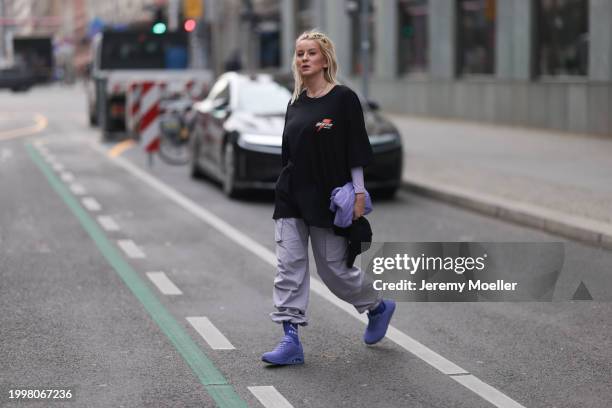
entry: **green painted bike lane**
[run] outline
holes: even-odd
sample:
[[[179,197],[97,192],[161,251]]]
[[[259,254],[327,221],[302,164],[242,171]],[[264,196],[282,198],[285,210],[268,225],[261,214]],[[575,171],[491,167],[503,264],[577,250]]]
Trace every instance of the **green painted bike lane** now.
[[[97,248],[142,305],[193,371],[206,390],[220,408],[244,408],[248,405],[240,397],[217,368],[158,299],[136,272],[123,257],[117,248],[107,237],[95,221],[81,205],[65,185],[61,182],[32,145],[28,142],[25,147],[31,158],[44,175],[51,186],[65,203],[94,242]]]

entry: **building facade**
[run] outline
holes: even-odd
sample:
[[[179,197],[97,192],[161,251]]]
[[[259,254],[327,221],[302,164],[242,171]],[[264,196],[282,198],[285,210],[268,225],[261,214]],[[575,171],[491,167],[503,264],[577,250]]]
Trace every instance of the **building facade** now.
[[[448,118],[612,136],[612,2],[608,0],[373,0],[369,24],[371,35],[370,95],[385,110],[416,115]],[[359,54],[359,13],[354,10],[361,0],[281,0],[282,66],[288,70],[296,36],[305,29],[317,27],[328,33],[335,42],[342,74],[359,84],[362,71]]]
[[[30,0],[4,0],[3,8],[6,19],[3,28],[2,37],[5,43],[6,57],[9,62],[13,63],[12,39],[16,37],[48,37],[53,40],[54,64],[63,79],[70,81],[83,70],[89,59],[89,43],[87,37],[88,14],[86,8],[86,0],[48,0],[44,1]]]
[[[151,21],[154,7],[166,7],[168,1],[164,0],[108,0],[104,1],[94,0],[86,0],[86,7],[90,20],[99,19],[109,26],[126,25],[131,25]]]

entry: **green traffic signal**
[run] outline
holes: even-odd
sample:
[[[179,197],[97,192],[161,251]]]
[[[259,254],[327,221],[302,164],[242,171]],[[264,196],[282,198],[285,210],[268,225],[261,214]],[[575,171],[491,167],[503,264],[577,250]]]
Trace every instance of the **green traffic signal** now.
[[[157,22],[157,23],[153,25],[152,30],[153,33],[156,34],[162,34],[166,32],[166,24],[162,22]]]

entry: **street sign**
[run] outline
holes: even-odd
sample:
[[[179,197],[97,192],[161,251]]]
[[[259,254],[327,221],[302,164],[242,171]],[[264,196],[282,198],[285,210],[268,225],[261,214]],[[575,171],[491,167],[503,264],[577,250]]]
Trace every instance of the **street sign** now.
[[[183,17],[186,19],[193,19],[197,20],[202,16],[203,12],[203,0],[183,0]]]

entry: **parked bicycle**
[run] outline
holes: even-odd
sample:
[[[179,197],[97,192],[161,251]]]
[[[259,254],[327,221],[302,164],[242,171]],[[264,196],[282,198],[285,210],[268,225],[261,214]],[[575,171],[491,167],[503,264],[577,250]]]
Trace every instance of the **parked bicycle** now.
[[[192,107],[193,101],[190,99],[171,99],[161,101],[160,106],[162,113],[160,119],[160,134],[159,157],[165,162],[172,165],[184,165],[189,163],[190,157],[188,146],[190,134],[193,127],[195,115],[193,113]]]

